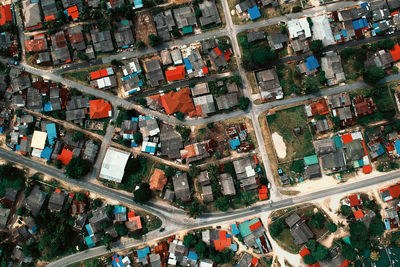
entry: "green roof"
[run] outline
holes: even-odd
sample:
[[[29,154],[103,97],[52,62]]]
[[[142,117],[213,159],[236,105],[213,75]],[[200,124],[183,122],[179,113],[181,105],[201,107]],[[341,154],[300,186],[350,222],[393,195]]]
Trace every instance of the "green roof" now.
[[[331,138],[334,140],[334,141],[336,148],[340,148],[343,147],[342,138],[339,136],[335,136]]]
[[[318,160],[318,159],[317,155],[312,155],[310,156],[304,157],[304,162],[306,166],[317,164],[319,163]]]
[[[190,24],[189,26],[186,26],[182,28],[183,35],[184,34],[194,33],[193,32],[193,28]]]
[[[347,244],[351,246],[352,246],[350,239],[350,236],[348,236],[341,239]]]
[[[250,226],[259,221],[259,218],[255,218],[251,220],[246,220],[246,221],[238,225],[239,230],[242,237],[245,237],[251,234]]]
[[[121,23],[123,26],[129,25],[129,20],[122,20]]]

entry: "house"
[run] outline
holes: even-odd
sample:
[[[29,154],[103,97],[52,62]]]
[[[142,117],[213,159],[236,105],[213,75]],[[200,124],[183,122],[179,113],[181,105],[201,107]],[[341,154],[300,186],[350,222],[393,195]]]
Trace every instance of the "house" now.
[[[258,263],[258,259],[255,257],[246,252],[244,252],[238,262],[236,267],[258,267],[261,265]]]
[[[174,130],[173,126],[163,124],[162,123],[160,132],[161,152],[162,156],[166,156],[170,159],[176,159],[180,158],[180,151],[183,147],[182,140],[181,136]]]
[[[209,157],[212,150],[210,146],[210,140],[200,142],[186,145],[180,152],[181,156],[181,159],[185,159],[187,163],[190,163]]]
[[[238,224],[238,228],[242,237],[243,237],[243,241],[247,246],[255,249],[256,253],[260,254],[264,254],[272,251],[271,245],[266,235],[265,230],[259,218],[255,218],[251,220],[246,220],[245,222]]]
[[[0,198],[0,203],[3,203],[8,206],[12,206],[14,203],[16,199],[18,192],[16,189],[9,188],[5,188],[5,192],[3,197]]]
[[[112,109],[111,104],[103,99],[97,99],[95,100],[91,100],[89,101],[90,111],[90,119],[98,119],[110,117],[112,116]]]
[[[321,178],[322,176],[321,170],[318,159],[317,155],[312,155],[304,158],[305,168],[304,174],[304,178],[308,179],[312,179]]]
[[[213,202],[214,200],[213,193],[211,185],[205,185],[207,186],[202,186],[202,200],[205,202]]]
[[[379,67],[383,69],[386,69],[391,67],[393,62],[393,58],[390,52],[388,52],[384,50],[380,50],[371,57],[368,58],[365,62],[365,67]]]
[[[317,120],[315,123],[316,132],[319,133],[323,133],[329,130],[330,129],[328,123],[327,119],[319,119],[321,120]]]
[[[298,69],[300,73],[307,75],[307,76],[315,74],[320,66],[317,60],[314,56],[309,56],[301,63],[297,66]]]
[[[175,195],[174,191],[167,189],[165,191],[164,197],[163,199],[168,201],[172,203],[174,200]]]
[[[277,50],[282,49],[285,43],[286,43],[289,41],[289,37],[285,34],[278,33],[274,33],[269,35],[268,34],[267,38],[269,45],[272,49]]]
[[[329,114],[329,108],[326,100],[323,98],[319,99],[319,100],[308,105],[305,105],[305,110],[308,117],[311,117],[319,115],[324,115]]]
[[[68,195],[59,189],[56,189],[52,194],[50,197],[48,205],[49,210],[53,212],[60,212],[62,209],[64,205],[67,196]]]
[[[260,93],[262,100],[282,99],[283,97],[283,92],[277,73],[275,69],[268,69],[256,73],[256,76]]]
[[[7,228],[7,224],[11,211],[10,209],[0,207],[0,229],[5,229]]]
[[[9,4],[4,5],[0,6],[0,26],[2,26],[8,23],[9,22],[13,22],[13,15],[11,9],[11,5]]]
[[[265,32],[262,30],[258,30],[260,31],[252,31],[247,33],[247,40],[249,43],[257,41],[266,39],[267,38]]]
[[[167,114],[174,114],[178,112],[185,114],[194,115],[195,108],[192,100],[190,96],[190,88],[183,88],[176,92],[172,91],[165,94],[150,96],[151,99],[158,102],[160,106],[162,106]]]
[[[79,25],[72,27],[68,28],[68,39],[70,43],[72,48],[78,51],[82,51],[86,49],[86,46],[83,34],[83,27],[80,25]]]
[[[352,125],[356,123],[356,120],[352,113],[351,105],[352,103],[349,94],[346,92],[345,92],[335,95],[328,96],[328,101],[332,109],[332,113],[334,117],[339,117],[341,126],[343,127]]]
[[[51,40],[52,44],[51,49],[51,54],[54,66],[63,63],[67,63],[71,62],[71,59],[65,36],[63,31],[60,31],[51,36]]]
[[[21,91],[30,87],[31,87],[31,81],[29,75],[23,75],[12,79],[11,81],[11,85],[14,93],[20,91]]]
[[[191,6],[184,6],[186,7],[182,7],[174,9],[173,8],[173,12],[176,22],[178,30],[179,29],[181,29],[184,35],[189,33],[193,33],[193,26],[197,26],[197,23],[196,16]]]
[[[165,49],[160,52],[160,53],[162,64],[163,65],[169,65],[173,63],[171,55],[171,52],[167,49]]]
[[[203,95],[208,94],[210,93],[210,89],[208,87],[208,83],[196,83],[196,85],[195,86],[191,88],[192,94],[194,97]]]
[[[332,31],[330,22],[328,16],[324,14],[324,15],[315,16],[311,18],[312,20],[312,40],[321,40],[323,44],[325,47],[327,46],[336,44]]]
[[[157,13],[159,14],[154,15],[153,19],[156,25],[157,33],[162,39],[163,41],[167,41],[171,40],[171,36],[170,33],[176,25],[175,21],[172,15],[172,10],[170,9],[163,12]]]
[[[40,112],[43,110],[42,101],[42,97],[38,90],[35,88],[28,88],[27,93],[27,103],[26,107],[30,110],[31,110],[35,112]]]
[[[163,191],[164,187],[165,186],[167,182],[167,178],[165,175],[164,171],[161,170],[156,168],[153,173],[153,174],[150,178],[150,190],[154,190]]]
[[[19,246],[18,245],[14,247],[11,257],[12,260],[21,264],[22,265],[28,264],[26,265],[32,264],[33,260],[33,258],[29,256],[27,256],[23,253],[23,249]]]
[[[336,147],[335,142],[335,140],[329,138],[327,139],[318,140],[314,141],[314,145],[317,156],[319,156],[321,160],[322,168],[326,170],[340,170],[346,166],[343,147]]]
[[[235,185],[234,184],[233,179],[231,175],[227,173],[222,173],[219,178],[220,180],[222,192],[224,196],[229,196],[236,195]]]
[[[301,17],[303,18],[293,19],[288,21],[287,25],[290,39],[292,39],[292,40],[297,38],[302,39],[306,39],[311,37],[312,36],[310,26],[308,22],[306,17]]]
[[[209,185],[210,184],[210,180],[209,176],[208,171],[202,171],[197,177],[197,182],[201,184],[203,186]]]
[[[377,109],[372,98],[373,97],[364,97],[363,95],[359,95],[355,97],[354,97],[352,101],[356,117],[362,117],[368,115],[373,114],[376,110]]]
[[[286,224],[290,227],[290,232],[293,238],[296,245],[301,245],[305,243],[310,239],[314,237],[313,233],[305,222],[306,221],[302,220],[295,212],[288,216],[285,220]]]
[[[99,149],[99,146],[92,140],[90,140],[86,142],[86,144],[82,158],[89,161],[89,162],[94,163],[95,161],[95,159]]]
[[[146,74],[146,77],[149,81],[151,86],[158,86],[160,81],[163,81],[164,79],[163,73],[161,68],[159,60],[157,58],[153,58],[155,59],[148,60],[144,62]]]
[[[24,203],[25,208],[31,211],[32,215],[35,217],[38,215],[45,201],[46,197],[46,193],[45,193],[39,189],[41,188],[37,185],[35,185],[32,190],[28,197],[25,198]]]
[[[306,39],[293,39],[290,44],[292,48],[296,54],[302,54],[310,51],[309,41]]]
[[[131,62],[127,63],[122,66],[122,71],[123,75],[122,80],[122,84],[124,88],[125,94],[130,95],[137,92],[141,90],[141,88],[144,84],[142,79],[138,76],[142,71],[139,61],[137,58],[133,58]]]
[[[150,254],[149,256],[149,260],[150,266],[155,267],[161,267],[162,265],[161,260],[161,256],[158,254]]]
[[[324,57],[321,58],[321,68],[325,73],[325,77],[329,86],[335,85],[343,82],[346,80],[340,57],[336,52],[331,51],[327,53],[326,53]]]
[[[58,17],[57,12],[57,8],[56,1],[54,0],[44,0],[40,1],[44,17],[45,22],[50,21],[55,21]]]
[[[191,194],[189,186],[188,178],[186,173],[178,173],[172,178],[173,182],[174,190],[176,198],[182,201],[183,202],[187,202],[191,200]]]
[[[253,0],[246,0],[238,3],[235,7],[238,13],[240,14],[247,11],[249,9],[257,5],[255,1]]]
[[[127,221],[127,211],[126,207],[118,205],[114,206],[113,215],[114,213],[114,224],[123,222]]]
[[[133,45],[135,41],[131,27],[132,26],[132,22],[128,20],[124,19],[126,20],[121,20],[120,22],[116,22],[116,31],[114,34],[116,44],[118,48],[123,48],[121,49],[127,48],[132,45]]]
[[[257,167],[256,158],[254,157],[248,157],[233,161],[234,168],[237,176],[237,179],[240,181],[241,187],[244,191],[248,191],[257,189],[257,181],[256,179],[258,178]]]
[[[32,148],[40,149],[40,150],[44,149],[47,137],[47,133],[45,132],[37,131],[35,130],[33,134],[31,145]]]
[[[185,65],[178,65],[180,66],[172,67],[171,67],[165,71],[165,76],[168,82],[180,80],[185,79],[185,73],[186,73],[185,69]]]
[[[188,254],[188,248],[187,248],[183,245],[182,241],[174,240],[169,244],[169,252],[168,265],[173,265],[171,266],[179,265],[176,263],[181,262],[182,262],[185,256],[186,257]]]
[[[218,9],[216,5],[215,0],[206,0],[200,3],[199,4],[199,8],[201,11],[201,15],[199,18],[199,22],[201,27],[207,26],[213,24],[217,24],[217,25],[221,24],[221,19],[219,15]]]
[[[229,94],[222,95],[218,97],[215,98],[216,103],[218,108],[218,110],[224,110],[232,108],[238,105],[238,94],[236,93],[227,93]]]
[[[194,97],[193,100],[196,111],[196,114],[199,116],[207,117],[207,115],[212,113],[216,112],[213,96],[210,94],[207,95],[203,95],[198,97]]]
[[[85,227],[89,234],[89,236],[92,236],[103,229],[102,226],[103,222],[110,222],[111,220],[106,210],[106,206],[102,206],[92,211],[92,215],[94,215],[90,218],[89,219],[89,223]]]
[[[148,117],[144,117],[146,118],[139,119],[139,123],[140,131],[145,137],[148,136],[154,136],[161,132],[160,131],[157,120],[154,118]]]
[[[78,215],[76,214],[82,215],[87,215],[83,213],[86,211],[85,210],[87,204],[85,202],[81,201],[73,200],[71,206],[70,210],[72,215]],[[86,222],[86,218],[83,223],[82,221],[82,228],[84,223]],[[83,220],[83,218],[80,219]]]
[[[134,232],[134,231],[142,229],[142,224],[140,216],[139,216],[133,211],[129,212],[128,213],[128,222],[125,222],[125,226],[131,231]]]
[[[387,202],[399,197],[400,195],[400,184],[396,184],[394,185],[380,190],[379,193],[381,197],[384,202]]]
[[[48,46],[47,47],[47,42],[45,36],[41,36],[39,37],[35,37],[32,39],[25,40],[24,45],[25,43],[25,51],[29,53],[32,52],[38,52],[47,50]]]
[[[0,34],[0,48],[3,49],[7,49],[11,48],[11,47],[14,43],[13,39],[12,34],[5,32],[4,32]],[[0,19],[1,21],[1,17]]]
[[[183,60],[181,50],[178,48],[174,48],[176,49],[171,50],[171,57],[173,61],[174,65],[180,65],[184,63]]]
[[[125,167],[127,163],[130,156],[130,153],[111,147],[109,147],[106,152],[101,169],[99,177],[108,180],[116,182],[121,183],[124,173]]]
[[[27,30],[36,30],[42,28],[42,24],[41,13],[39,3],[38,1],[30,0],[23,0],[22,3],[22,10],[25,28]]]
[[[90,32],[94,48],[97,53],[101,52],[104,53],[114,51],[114,48],[112,40],[110,31],[108,30],[101,31],[98,29],[92,29]]]

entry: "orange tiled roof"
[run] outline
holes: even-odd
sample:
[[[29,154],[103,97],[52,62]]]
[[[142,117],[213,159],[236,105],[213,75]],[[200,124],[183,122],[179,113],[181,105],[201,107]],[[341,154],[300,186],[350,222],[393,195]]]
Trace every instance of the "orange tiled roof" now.
[[[12,17],[11,8],[10,4],[6,5],[0,6],[0,24],[1,26],[7,24],[5,23],[10,22],[12,21]]]
[[[355,217],[355,219],[360,219],[364,217],[364,214],[362,210],[360,209],[354,212],[353,213]]]
[[[43,38],[41,38],[39,39],[25,40],[25,46],[26,52],[34,52],[41,51],[46,49],[46,40]]]
[[[192,99],[190,96],[190,89],[188,88],[183,88],[177,92],[173,91],[168,92],[168,93],[161,96],[161,104],[164,108],[167,113],[169,114],[173,114],[178,112],[182,112],[183,114],[187,114],[192,112],[196,110],[195,109],[193,104]]]
[[[359,200],[357,195],[355,194],[350,196],[349,195],[350,206],[352,207],[360,205],[360,200]]]
[[[317,101],[318,102],[313,103],[310,105],[312,114],[313,116],[318,115],[324,115],[329,113],[329,108],[327,103],[325,99],[323,98]]]
[[[66,165],[71,161],[73,154],[73,152],[65,149],[63,149],[61,153],[57,157],[57,159],[61,160],[61,162],[65,165]]]
[[[399,44],[396,44],[392,50],[389,50],[390,53],[392,57],[394,62],[398,61],[399,59],[400,61],[400,48]]]
[[[180,80],[185,78],[185,67],[183,64],[172,69],[166,70],[165,73],[167,81],[171,81]]]
[[[165,175],[164,171],[163,171],[159,169],[155,169],[154,173],[153,174],[150,179],[150,189],[152,190],[156,190],[161,191],[163,190],[165,185],[167,182],[167,178]]]
[[[93,100],[89,101],[90,107],[90,118],[93,119],[97,119],[109,117],[111,116],[112,108],[109,102],[108,102],[103,99],[96,99],[98,100]]]

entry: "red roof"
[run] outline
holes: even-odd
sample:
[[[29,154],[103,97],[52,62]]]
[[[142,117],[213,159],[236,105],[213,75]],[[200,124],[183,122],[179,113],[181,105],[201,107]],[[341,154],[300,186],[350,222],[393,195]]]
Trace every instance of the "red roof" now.
[[[353,141],[352,135],[349,133],[350,134],[346,134],[341,136],[342,138],[343,144],[345,144],[349,143]]]
[[[221,240],[226,239],[226,233],[227,235],[226,231],[219,231],[219,240]]]
[[[207,67],[203,67],[202,70],[203,70],[203,74],[208,74],[208,72],[209,72]]]
[[[50,21],[55,20],[55,15],[53,14],[54,15],[50,15],[45,17],[45,21]]]
[[[10,4],[6,5],[0,6],[0,24],[1,26],[7,24],[5,23],[10,22],[12,21],[12,17],[11,8]]]
[[[254,267],[258,262],[258,259],[255,257],[254,256],[251,262]]]
[[[308,264],[308,267],[321,267],[319,263],[320,262],[317,262],[313,264]]]
[[[61,160],[61,162],[65,165],[66,165],[71,161],[73,154],[73,152],[65,149],[63,149],[61,153],[57,157],[57,159]]]
[[[364,165],[363,168],[363,173],[366,174],[367,174],[372,172],[372,166],[370,165]]]
[[[392,50],[389,50],[390,53],[392,57],[394,62],[398,61],[399,59],[400,61],[400,48],[399,44],[396,44]]]
[[[325,99],[323,98],[321,99],[320,99],[316,102],[311,104],[310,106],[312,115],[314,116],[317,115],[324,115],[329,113],[329,108],[327,103]]]
[[[257,222],[249,226],[250,230],[253,231],[262,226],[261,222],[259,221],[257,221]]]
[[[99,70],[98,70],[90,73],[91,79],[94,80],[104,77],[106,77],[110,75],[108,72],[107,68]]]
[[[229,49],[224,53],[223,54],[223,55],[226,61],[229,61],[230,59],[230,55],[231,57],[232,53],[230,49]]]
[[[26,52],[36,52],[44,50],[47,48],[46,41],[44,38],[41,38],[39,39],[25,40],[25,46]]]
[[[353,207],[360,205],[360,200],[358,199],[358,195],[354,194],[354,195],[349,196],[350,206]]]
[[[135,217],[135,213],[136,212],[132,211],[127,213],[128,219]]]
[[[355,216],[355,219],[360,219],[364,217],[364,214],[362,210],[360,209],[354,212],[353,211],[353,215]]]
[[[166,70],[165,73],[167,81],[171,81],[180,80],[185,78],[185,67],[183,64],[172,69]]]
[[[96,99],[98,100],[93,100],[89,101],[90,107],[90,118],[93,119],[97,119],[111,117],[112,108],[109,102],[108,102],[103,99]]]
[[[268,189],[264,184],[259,190],[259,198],[260,200],[264,200],[268,199]]]
[[[218,48],[220,47],[215,47],[214,50],[218,56],[222,55],[222,53],[220,49]]]
[[[215,250],[220,251],[224,250],[225,248],[230,247],[231,243],[231,238],[224,238],[226,239],[214,240],[214,244]]]
[[[57,188],[55,191],[55,193],[59,193],[57,194],[61,193],[61,189]]]
[[[397,184],[388,188],[390,195],[394,198],[396,198],[400,196],[400,184]]]
[[[183,114],[187,114],[192,112],[195,111],[195,108],[190,95],[190,89],[188,88],[183,88],[177,92],[173,91],[168,92],[168,93],[161,96],[157,99],[157,96],[153,96],[153,99],[156,98],[164,108],[167,114],[173,114],[178,112],[182,112]]]
[[[299,254],[301,257],[305,257],[303,256],[307,255],[311,254],[308,248],[305,247],[305,248],[300,251]]]
[[[79,16],[79,12],[77,7],[76,5],[68,8],[67,9],[68,15],[71,16],[72,19],[77,19]]]

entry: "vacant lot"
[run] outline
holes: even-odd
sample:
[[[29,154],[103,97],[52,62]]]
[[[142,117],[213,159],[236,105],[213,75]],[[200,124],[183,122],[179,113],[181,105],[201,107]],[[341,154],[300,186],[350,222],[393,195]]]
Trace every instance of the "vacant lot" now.
[[[314,153],[314,149],[312,141],[312,135],[309,128],[305,111],[303,105],[279,111],[274,114],[267,117],[267,119],[271,134],[278,133],[283,139],[285,143],[286,147],[286,157],[283,159],[279,159],[280,162],[286,162],[291,161],[295,159],[302,158],[309,155]],[[300,127],[302,133],[295,135],[293,130],[298,127]]]
[[[148,12],[143,12],[145,13],[140,13],[140,15],[136,16],[135,23],[134,22],[135,27],[136,39],[138,41],[142,41],[147,45],[149,45],[149,41],[148,37],[150,34],[157,35],[157,33],[154,22],[153,21],[152,15]]]

